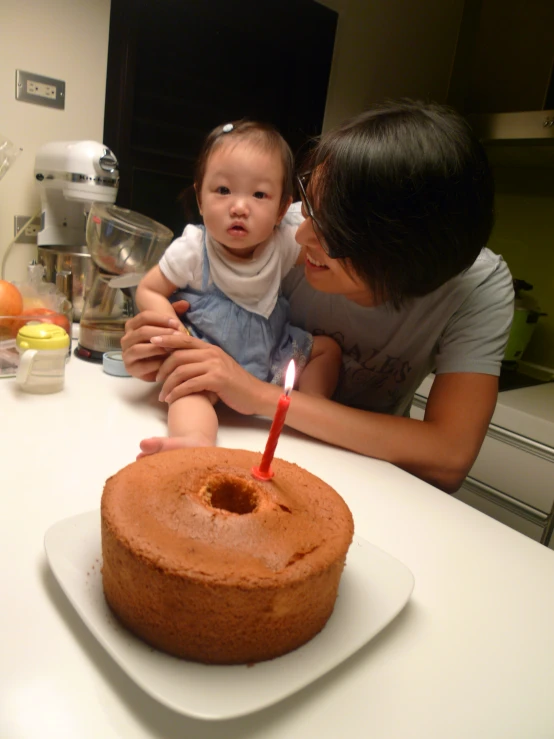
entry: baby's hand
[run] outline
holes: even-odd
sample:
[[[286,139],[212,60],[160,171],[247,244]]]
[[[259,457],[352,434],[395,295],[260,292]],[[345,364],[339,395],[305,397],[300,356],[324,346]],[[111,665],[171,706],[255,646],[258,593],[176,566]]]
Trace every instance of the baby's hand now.
[[[176,314],[179,318],[189,309],[190,305],[187,301],[183,300],[179,300],[172,304],[173,309],[174,309]],[[191,335],[190,331],[186,328],[182,322],[180,321],[179,331],[183,332],[188,335]]]

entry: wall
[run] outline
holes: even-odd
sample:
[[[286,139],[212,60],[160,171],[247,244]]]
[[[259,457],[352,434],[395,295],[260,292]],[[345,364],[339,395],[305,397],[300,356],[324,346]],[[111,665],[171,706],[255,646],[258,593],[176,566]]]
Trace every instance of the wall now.
[[[109,23],[110,0],[2,0],[2,42],[0,49],[0,132],[23,148],[23,153],[0,183],[0,261],[13,236],[13,216],[37,212],[39,203],[33,177],[35,150],[45,141],[80,139],[102,140]],[[463,0],[428,0],[416,3],[406,0],[321,0],[324,4],[340,13],[324,125],[325,130],[383,98],[406,96],[445,100]],[[554,218],[552,176],[542,168],[506,166],[497,168],[497,221],[490,248],[504,255],[514,275],[523,277],[535,285],[533,293],[549,317],[541,320],[524,359],[554,368]],[[17,68],[66,81],[66,109],[61,111],[15,101],[15,73]],[[6,264],[6,278],[20,280],[36,249],[25,245],[15,245]]]
[[[102,140],[109,23],[110,0],[2,0],[2,43],[0,47],[0,132],[23,149],[23,153],[0,183],[0,261],[12,239],[14,215],[31,215],[39,209],[39,200],[33,178],[35,151],[42,143],[54,140],[88,139]],[[428,0],[417,3],[407,0],[324,0],[324,4],[340,13],[324,126],[325,130],[385,97],[410,96],[444,100],[461,11],[462,0]],[[66,84],[66,109],[61,111],[15,101],[15,69],[64,80]],[[5,278],[16,280],[24,276],[25,266],[35,253],[34,247],[18,244],[13,247],[6,262]]]
[[[450,74],[464,0],[428,0],[416,2],[412,0],[319,0],[325,5],[337,11],[339,17],[324,125],[326,130],[375,103],[389,98],[408,97],[445,102]]]
[[[536,302],[536,307],[549,314],[539,320],[529,345],[523,356],[525,362],[549,368],[554,374],[554,169],[544,167],[500,164],[496,163],[495,168],[496,194],[496,225],[489,245],[493,251],[502,254],[509,266],[514,277],[524,279],[533,285],[533,290],[526,294]],[[545,151],[541,158],[545,159]]]
[[[445,101],[452,61],[463,4],[462,0],[428,0],[416,3],[404,0],[319,0],[339,13],[339,18],[324,125],[326,130],[382,99],[406,96]],[[508,147],[488,151],[494,164],[497,191],[496,206],[497,212],[496,225],[489,245],[495,252],[503,254],[514,276],[524,278],[534,286],[532,294],[547,317],[541,318],[524,357],[525,362],[554,369],[554,178],[554,148],[526,150]]]
[[[109,24],[110,0],[1,0],[2,41],[0,45],[0,133],[22,148],[23,152],[0,182],[0,261],[13,237],[14,215],[31,215],[39,209],[39,199],[33,176],[35,151],[45,142],[55,140],[93,139],[102,142]],[[15,101],[15,78],[16,68],[66,81],[66,105],[63,111]],[[25,273],[25,266],[35,254],[36,247],[18,244],[13,247],[6,262],[5,278],[12,280],[21,279]]]

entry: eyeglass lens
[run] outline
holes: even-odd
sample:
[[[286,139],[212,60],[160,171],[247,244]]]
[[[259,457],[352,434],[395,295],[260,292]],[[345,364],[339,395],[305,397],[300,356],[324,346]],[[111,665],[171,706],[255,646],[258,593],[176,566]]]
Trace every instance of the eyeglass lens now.
[[[316,217],[312,206],[308,198],[306,191],[309,181],[311,173],[312,172],[297,176],[301,201],[307,214],[312,222],[314,230],[320,244],[327,255],[330,255],[329,248],[327,243],[323,235],[321,227]]]

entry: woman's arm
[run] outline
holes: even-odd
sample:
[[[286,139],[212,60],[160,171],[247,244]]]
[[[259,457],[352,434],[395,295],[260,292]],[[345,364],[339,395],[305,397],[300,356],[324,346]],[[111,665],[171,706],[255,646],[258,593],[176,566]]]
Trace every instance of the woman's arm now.
[[[295,392],[286,419],[287,425],[310,436],[364,455],[388,461],[448,492],[454,492],[459,488],[474,462],[485,436],[497,399],[497,377],[474,373],[453,373],[437,376],[431,389],[423,421],[355,409],[332,401]],[[171,402],[178,397],[203,390],[213,391],[230,407],[244,414],[256,414],[272,417],[281,391],[279,387],[255,379],[218,348],[189,337],[175,334],[151,338],[152,345],[174,351],[163,362],[157,377],[163,384],[159,399]]]
[[[437,376],[430,392],[424,419],[420,420],[353,409],[330,401],[323,401],[296,393],[287,415],[287,424],[300,431],[320,439],[365,455],[388,461],[451,494],[458,490],[478,455],[496,404],[498,381],[495,376],[472,373],[457,373]]]

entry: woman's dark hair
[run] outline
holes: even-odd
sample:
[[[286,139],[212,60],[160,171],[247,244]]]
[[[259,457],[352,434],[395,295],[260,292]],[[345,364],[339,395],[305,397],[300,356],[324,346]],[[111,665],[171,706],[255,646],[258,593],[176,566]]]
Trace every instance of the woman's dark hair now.
[[[283,170],[283,184],[281,202],[282,207],[292,197],[293,189],[294,157],[288,144],[274,126],[270,124],[246,119],[242,119],[217,126],[208,135],[203,144],[196,162],[194,177],[194,184],[198,194],[201,189],[209,157],[221,146],[230,142],[246,141],[253,146],[265,151],[278,151],[282,160]]]
[[[354,118],[322,137],[310,155],[307,165],[313,172],[310,189],[315,214],[331,251],[350,261],[351,267],[381,301],[387,300],[397,307],[407,298],[427,295],[471,265],[489,238],[494,220],[494,182],[484,149],[465,120],[451,108],[436,104],[404,100],[379,106]]]

